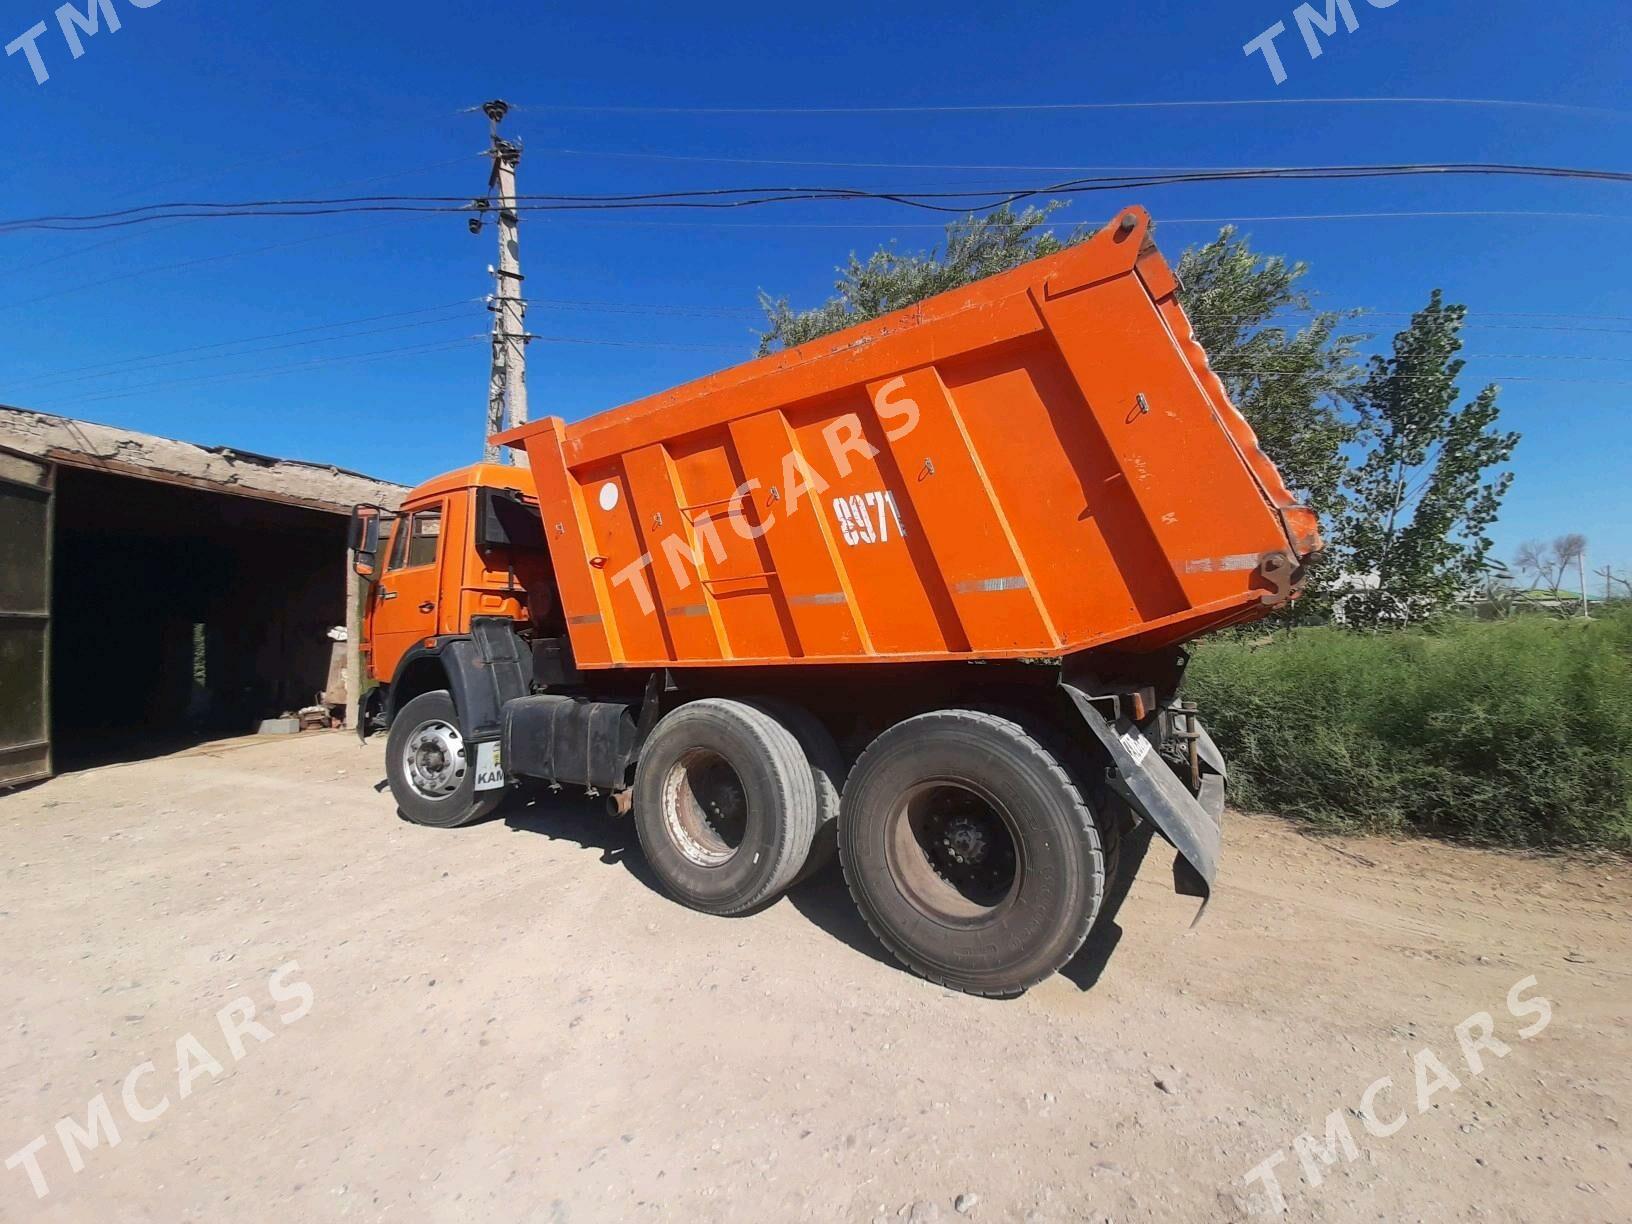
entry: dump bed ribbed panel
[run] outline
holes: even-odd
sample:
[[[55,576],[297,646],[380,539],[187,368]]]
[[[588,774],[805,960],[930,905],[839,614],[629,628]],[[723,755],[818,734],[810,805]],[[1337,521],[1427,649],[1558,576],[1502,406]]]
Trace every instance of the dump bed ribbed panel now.
[[[569,425],[552,417],[499,437],[529,454],[577,660],[582,667],[866,662],[937,659],[1054,657],[1113,644],[1147,650],[1263,613],[1292,594],[1304,559],[1320,545],[1312,515],[1298,507],[1194,341],[1143,211],[1130,210],[1088,243],[864,325]]]

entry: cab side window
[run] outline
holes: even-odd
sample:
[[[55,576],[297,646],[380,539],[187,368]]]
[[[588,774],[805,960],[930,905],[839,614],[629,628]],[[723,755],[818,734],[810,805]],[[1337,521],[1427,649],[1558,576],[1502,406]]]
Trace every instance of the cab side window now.
[[[401,569],[408,533],[407,520],[400,516],[395,519],[386,566],[387,572]]]
[[[429,565],[435,563],[441,532],[442,508],[438,506],[416,511],[398,520],[387,567],[388,571]]]

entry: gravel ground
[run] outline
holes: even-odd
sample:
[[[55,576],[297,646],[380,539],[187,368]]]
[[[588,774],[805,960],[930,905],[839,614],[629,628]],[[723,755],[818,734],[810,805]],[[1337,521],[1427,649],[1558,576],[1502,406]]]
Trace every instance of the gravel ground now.
[[[867,933],[836,874],[813,880],[759,915],[720,920],[681,909],[655,892],[630,829],[580,799],[511,803],[479,827],[443,833],[402,823],[381,786],[380,748],[342,734],[212,744],[172,757],[75,774],[0,800],[0,1156],[22,1152],[0,1175],[0,1218],[61,1220],[310,1219],[407,1220],[1232,1220],[1274,1212],[1272,1188],[1248,1172],[1269,1159],[1290,1218],[1325,1220],[1626,1220],[1632,1197],[1631,869],[1623,861],[1539,860],[1423,843],[1313,838],[1270,818],[1230,816],[1221,889],[1200,927],[1188,930],[1194,903],[1171,894],[1168,855],[1152,851],[1124,904],[1067,971],[1015,1001],[982,1001],[931,986],[897,969]],[[1474,1071],[1455,1026],[1486,1012],[1496,1047],[1467,1026]],[[1299,1135],[1323,1141],[1333,1112],[1339,1126],[1330,1166]],[[83,1132],[105,1102],[97,1147]]]

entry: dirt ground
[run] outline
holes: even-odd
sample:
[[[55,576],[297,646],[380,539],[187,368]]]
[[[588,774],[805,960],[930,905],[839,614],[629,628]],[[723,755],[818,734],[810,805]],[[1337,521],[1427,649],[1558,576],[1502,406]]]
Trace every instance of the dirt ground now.
[[[0,1172],[0,1217],[9,1220],[355,1219],[360,1220],[1231,1220],[1272,1212],[1276,1203],[1249,1171],[1273,1157],[1288,1218],[1324,1220],[1627,1220],[1632,1214],[1631,870],[1622,862],[1543,861],[1421,843],[1313,838],[1273,819],[1230,816],[1221,889],[1201,926],[1189,932],[1194,903],[1170,892],[1169,855],[1153,849],[1124,905],[1066,972],[1013,1002],[960,997],[899,971],[868,935],[835,872],[747,919],[716,919],[681,909],[654,891],[631,830],[581,799],[509,804],[484,825],[446,833],[404,824],[380,789],[381,747],[341,734],[208,745],[178,756],[75,774],[0,800],[0,1158],[28,1148],[48,1193],[36,1197],[25,1159]],[[1357,1140],[1310,1183],[1294,1141],[1307,1132],[1322,1142],[1332,1112]],[[1454,1027],[1484,1011],[1507,1055],[1476,1049],[1472,1072]],[[121,1142],[76,1139],[99,1093]],[[1388,1075],[1368,1113],[1361,1096]],[[1418,1112],[1417,1062],[1429,1096]]]

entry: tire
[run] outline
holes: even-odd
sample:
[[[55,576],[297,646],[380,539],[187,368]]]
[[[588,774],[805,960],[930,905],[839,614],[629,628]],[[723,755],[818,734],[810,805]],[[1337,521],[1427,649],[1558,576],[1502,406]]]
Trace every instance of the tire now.
[[[498,806],[504,795],[503,789],[476,794],[474,761],[465,760],[465,747],[455,704],[447,690],[436,690],[411,699],[394,717],[386,743],[387,777],[401,815],[413,823],[438,828],[461,827],[482,819]],[[415,757],[422,763],[417,770],[409,760]]]
[[[908,719],[884,732],[859,758],[846,786],[838,829],[840,856],[847,884],[865,920],[888,949],[909,969],[942,985],[976,995],[1017,995],[1065,966],[1085,941],[1103,898],[1106,878],[1098,829],[1081,791],[1059,760],[1019,723],[1007,717],[974,710],[942,710]]]
[[[1107,762],[1101,749],[1073,738],[1062,728],[1018,706],[980,706],[976,710],[1022,727],[1061,767],[1077,788],[1092,816],[1100,844],[1104,878],[1104,891],[1108,893],[1116,880],[1121,858],[1122,833],[1137,821],[1125,802],[1103,779]]]
[[[744,913],[775,899],[786,890],[808,858],[818,816],[813,772],[795,735],[763,709],[749,703],[724,699],[702,699],[680,706],[657,723],[640,754],[633,790],[633,809],[638,837],[648,862],[667,893],[686,905],[718,916]]]
[[[1105,786],[1102,794],[1096,797],[1095,808],[1098,817],[1104,856],[1106,885],[1107,891],[1118,883],[1123,866],[1123,848],[1140,821],[1125,800]]]
[[[754,698],[748,703],[768,713],[795,736],[811,770],[816,800],[816,822],[809,854],[792,882],[796,885],[818,874],[836,860],[837,854],[837,823],[847,771],[843,756],[836,742],[823,723],[805,708],[793,702],[774,698]]]

